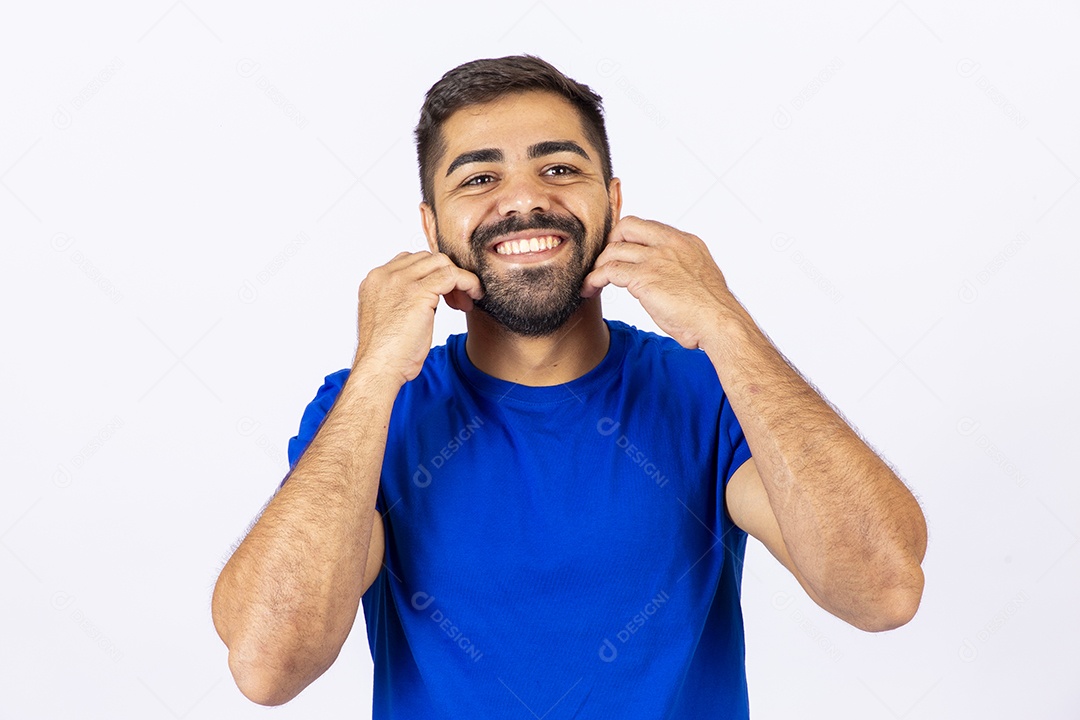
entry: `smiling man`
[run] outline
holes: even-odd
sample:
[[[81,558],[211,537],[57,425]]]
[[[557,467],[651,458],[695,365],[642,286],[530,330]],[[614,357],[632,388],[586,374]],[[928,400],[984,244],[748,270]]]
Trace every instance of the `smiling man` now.
[[[374,718],[749,717],[739,585],[747,536],[758,538],[821,607],[863,630],[882,631],[907,623],[921,602],[926,529],[918,504],[901,481],[776,350],[727,287],[723,274],[700,239],[660,223],[622,216],[621,182],[613,176],[599,96],[536,57],[522,56],[470,62],[450,71],[428,92],[416,134],[422,188],[421,219],[431,252],[403,253],[368,274],[359,288],[358,349],[350,368],[328,375],[289,446],[290,473],[219,576],[212,612],[240,690],[260,704],[280,704],[292,698],[334,663],[362,602],[374,667]],[[602,316],[600,291],[608,284],[629,289],[668,338]],[[433,314],[441,301],[466,314],[468,331],[432,349]]]

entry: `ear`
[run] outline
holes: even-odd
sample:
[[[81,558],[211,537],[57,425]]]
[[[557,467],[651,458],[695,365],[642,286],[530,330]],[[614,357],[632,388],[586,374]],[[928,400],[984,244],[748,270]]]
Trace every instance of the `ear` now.
[[[419,206],[423,231],[426,237],[430,251],[433,253],[439,252],[437,238],[437,224],[435,214],[432,208],[425,202],[421,202]]]
[[[622,200],[621,185],[620,179],[616,177],[611,180],[608,187],[609,199],[611,209],[613,225],[617,223],[621,217]]]

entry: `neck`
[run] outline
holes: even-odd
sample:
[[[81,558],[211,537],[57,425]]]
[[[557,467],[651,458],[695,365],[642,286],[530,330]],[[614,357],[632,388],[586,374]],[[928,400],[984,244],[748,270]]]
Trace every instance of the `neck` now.
[[[491,376],[526,386],[548,386],[562,384],[580,377],[598,365],[607,353],[609,342],[609,332],[603,320],[599,295],[585,301],[563,326],[550,336],[540,337],[527,337],[515,334],[507,330],[482,311],[474,310],[467,313],[467,329],[466,350],[470,360],[476,368]]]

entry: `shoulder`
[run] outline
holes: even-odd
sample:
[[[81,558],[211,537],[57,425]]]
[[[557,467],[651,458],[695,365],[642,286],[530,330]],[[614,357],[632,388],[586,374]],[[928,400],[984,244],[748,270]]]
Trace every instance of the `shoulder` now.
[[[719,382],[711,361],[704,351],[684,348],[674,339],[618,321],[607,320],[608,326],[613,335],[621,335],[624,340],[625,365],[628,371],[647,372],[671,382],[684,381],[703,388],[712,387],[719,389]]]
[[[404,384],[398,398],[399,402],[416,399],[429,399],[436,396],[443,396],[454,391],[455,380],[457,376],[455,356],[455,349],[458,343],[464,343],[464,335],[451,335],[445,344],[431,348],[417,377]]]
[[[448,344],[459,336],[451,336],[446,344],[431,348],[418,377],[403,386],[403,390],[417,390],[438,382],[447,376],[451,370],[451,362]],[[350,368],[343,368],[325,376],[324,380],[315,397],[313,404],[322,405],[328,401],[331,405],[344,386],[350,375]]]

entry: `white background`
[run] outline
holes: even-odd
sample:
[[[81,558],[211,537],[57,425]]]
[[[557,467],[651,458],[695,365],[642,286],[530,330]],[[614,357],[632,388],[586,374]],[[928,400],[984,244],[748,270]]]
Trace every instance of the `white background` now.
[[[348,365],[355,345],[355,290],[367,271],[402,250],[422,249],[412,131],[425,90],[448,68],[470,59],[532,51],[605,96],[616,173],[625,183],[625,212],[668,222],[706,239],[736,293],[782,349],[897,468],[924,504],[931,532],[922,609],[907,627],[882,635],[863,634],[817,608],[756,541],[748,549],[744,594],[751,706],[755,718],[1079,718],[1080,493],[1075,472],[1077,329],[1080,204],[1080,10],[1071,2],[932,3],[925,0],[819,3],[621,3],[603,8],[579,2],[428,4],[305,3],[301,5],[160,0],[140,3],[7,3],[0,19],[0,275],[4,475],[0,505],[0,717],[11,718],[246,718],[269,714],[238,694],[210,620],[209,593],[229,549],[286,472],[286,444],[324,375]],[[332,669],[273,718],[369,717],[372,666],[361,621]],[[627,294],[608,289],[605,314],[651,329],[654,325]],[[443,307],[435,341],[464,328],[461,315]]]

